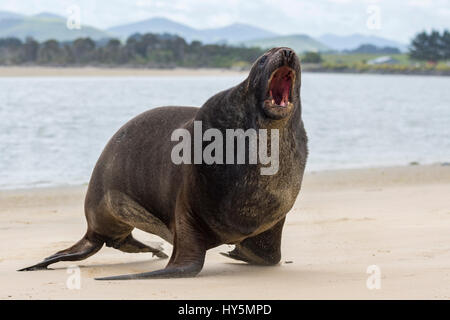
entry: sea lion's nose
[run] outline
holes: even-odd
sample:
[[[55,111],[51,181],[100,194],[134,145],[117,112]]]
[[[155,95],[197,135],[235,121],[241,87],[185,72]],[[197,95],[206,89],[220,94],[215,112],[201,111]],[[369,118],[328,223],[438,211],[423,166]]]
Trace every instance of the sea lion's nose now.
[[[290,63],[292,58],[295,54],[295,53],[292,49],[288,48],[281,48],[280,50],[280,54],[281,54],[285,62],[285,63],[289,64]]]

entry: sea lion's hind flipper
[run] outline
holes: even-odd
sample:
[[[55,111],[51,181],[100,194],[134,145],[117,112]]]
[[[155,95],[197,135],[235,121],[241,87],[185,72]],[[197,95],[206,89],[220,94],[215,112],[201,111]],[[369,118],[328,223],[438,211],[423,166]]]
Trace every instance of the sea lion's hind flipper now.
[[[105,242],[86,233],[86,235],[79,241],[71,247],[67,249],[58,252],[53,255],[46,258],[41,262],[32,266],[28,267],[18,270],[19,271],[30,271],[46,269],[51,264],[61,261],[76,261],[83,260],[99,251]]]
[[[130,234],[123,242],[121,242],[119,246],[115,247],[117,249],[123,252],[132,253],[151,252],[155,256],[156,256],[160,258],[168,258],[168,257],[162,250],[162,248],[154,248],[141,242],[137,240]]]

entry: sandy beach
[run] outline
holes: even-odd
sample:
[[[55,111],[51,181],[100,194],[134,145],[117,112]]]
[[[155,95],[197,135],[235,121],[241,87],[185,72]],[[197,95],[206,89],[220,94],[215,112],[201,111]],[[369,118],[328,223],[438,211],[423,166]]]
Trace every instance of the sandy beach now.
[[[172,76],[224,76],[245,75],[249,72],[229,69],[211,68],[207,68],[189,69],[185,68],[163,69],[155,69],[120,67],[115,68],[101,67],[53,67],[31,66],[0,66],[0,78],[3,77],[128,77],[132,76],[139,77],[153,77]]]
[[[54,270],[30,272],[17,272],[16,270],[34,263],[58,250],[68,247],[83,235],[86,227],[83,210],[83,202],[86,186],[6,191],[0,191],[0,299],[246,299],[450,299],[450,166],[438,165],[312,172],[307,174],[299,198],[288,216],[283,236],[281,264],[275,267],[256,267],[233,261],[220,255],[221,251],[230,250],[228,245],[209,250],[204,268],[196,279],[142,280],[111,282],[94,281],[94,277],[149,271],[163,267],[167,261],[154,258],[149,254],[129,254],[105,247],[97,254],[79,263],[81,274],[81,289],[68,289],[66,283],[69,276],[66,268],[74,262],[62,262],[54,265]],[[381,288],[370,290],[366,287],[367,267],[377,265],[381,273]],[[135,237],[146,242],[162,241],[157,237],[135,230]],[[165,252],[170,253],[172,247],[164,242]]]

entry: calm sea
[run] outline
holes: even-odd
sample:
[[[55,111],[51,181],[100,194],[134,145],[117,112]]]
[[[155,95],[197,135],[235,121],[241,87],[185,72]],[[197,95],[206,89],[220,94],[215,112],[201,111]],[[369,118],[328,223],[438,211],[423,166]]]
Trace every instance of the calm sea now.
[[[0,78],[0,189],[87,183],[93,167],[107,141],[123,123],[143,111],[162,105],[187,105],[200,106],[208,97],[241,81],[243,77],[141,77],[87,78]],[[307,170],[394,165],[405,165],[411,162],[430,163],[450,161],[450,77],[375,75],[321,74],[305,73],[302,77],[302,91],[303,117],[310,140],[310,154]]]

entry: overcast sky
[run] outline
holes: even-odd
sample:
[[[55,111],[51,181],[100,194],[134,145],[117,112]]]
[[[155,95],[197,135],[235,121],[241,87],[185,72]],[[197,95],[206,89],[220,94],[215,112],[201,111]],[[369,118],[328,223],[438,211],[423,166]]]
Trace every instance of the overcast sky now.
[[[286,0],[262,0],[258,1],[246,0],[83,0],[0,0],[0,10],[12,11],[27,14],[34,14],[45,11],[66,16],[68,8],[72,5],[79,5],[81,12],[82,24],[103,28],[159,16],[169,18],[196,28],[205,28],[218,27],[237,22],[252,24],[280,34],[305,33],[312,36],[318,36],[325,33],[334,33],[342,35],[357,33],[377,35],[406,43],[417,32],[423,30],[450,28],[450,0]]]

